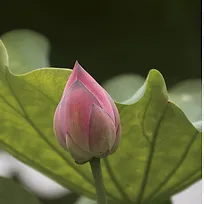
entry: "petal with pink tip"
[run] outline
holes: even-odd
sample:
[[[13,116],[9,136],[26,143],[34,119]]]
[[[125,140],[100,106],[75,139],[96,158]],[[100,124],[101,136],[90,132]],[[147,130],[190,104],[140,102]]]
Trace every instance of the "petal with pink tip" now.
[[[80,80],[85,87],[95,96],[98,101],[98,102],[103,109],[110,115],[113,120],[115,120],[114,118],[114,114],[109,99],[106,94],[105,90],[98,84],[92,76],[83,69],[77,61],[76,60],[72,73],[69,78],[69,79],[65,88],[65,92],[76,80]]]
[[[78,70],[80,67],[79,63],[77,62],[79,61],[76,61],[73,69],[71,75],[70,75],[64,90],[63,95],[64,95],[69,88],[74,82],[78,80]]]
[[[80,81],[75,81],[71,86],[65,95],[61,103],[60,115],[63,116],[61,121],[63,127],[66,127],[66,132],[71,136],[73,141],[84,151],[89,151],[89,123],[92,105],[92,104],[96,104],[99,105],[97,101],[93,95],[84,86]]]
[[[77,164],[83,164],[87,162],[92,158],[92,154],[88,152],[82,150],[72,139],[69,135],[67,135],[66,140],[67,146],[70,153],[74,159]]]
[[[90,127],[89,144],[90,150],[95,156],[96,157],[103,157],[105,153],[106,154],[109,153],[113,146],[116,138],[116,131],[115,126],[112,120],[108,114],[102,109],[98,106],[97,105],[93,105],[91,114],[90,119]]]

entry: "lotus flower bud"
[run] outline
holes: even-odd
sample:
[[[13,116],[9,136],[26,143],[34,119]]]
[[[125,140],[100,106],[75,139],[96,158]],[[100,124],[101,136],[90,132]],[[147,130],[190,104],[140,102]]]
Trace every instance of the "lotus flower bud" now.
[[[116,105],[110,96],[88,73],[76,62],[72,72],[66,85],[61,100],[56,109],[54,117],[54,128],[55,134],[61,146],[68,150],[76,162],[76,163],[81,164],[88,162],[93,158],[101,158],[113,153],[117,150],[120,139],[121,130],[119,114]]]

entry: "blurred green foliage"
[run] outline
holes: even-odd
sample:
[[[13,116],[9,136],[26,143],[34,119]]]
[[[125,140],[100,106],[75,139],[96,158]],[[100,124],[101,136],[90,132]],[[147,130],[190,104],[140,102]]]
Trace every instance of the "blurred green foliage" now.
[[[26,190],[21,185],[14,182],[13,180],[1,177],[0,178],[0,203],[3,204],[22,204],[26,203],[33,204],[41,204],[35,196]]]

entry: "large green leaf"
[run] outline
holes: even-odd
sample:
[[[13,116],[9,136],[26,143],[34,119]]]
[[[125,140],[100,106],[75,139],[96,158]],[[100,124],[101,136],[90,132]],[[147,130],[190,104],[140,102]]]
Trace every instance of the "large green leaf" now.
[[[123,133],[120,146],[116,153],[103,160],[103,166],[105,183],[108,196],[117,203],[123,202],[127,203],[131,201],[139,203],[150,203],[158,200],[162,202],[174,194],[201,178],[201,134],[189,121],[181,110],[175,105],[169,101],[164,80],[161,74],[156,70],[151,70],[145,83],[132,98],[125,102],[129,104],[117,104],[120,114]],[[56,141],[53,131],[53,115],[56,107],[60,99],[67,80],[72,70],[51,68],[47,69],[39,69],[26,74],[17,76],[10,73],[8,69],[0,63],[0,88],[0,143],[3,148],[20,160],[47,175],[65,187],[77,193],[91,198],[95,198],[95,191],[93,185],[90,168],[88,164],[80,166],[75,163],[68,152],[62,149]]]
[[[40,204],[40,203],[31,193],[27,191],[20,185],[16,183],[12,180],[6,178],[0,177],[0,203],[5,204],[25,204]]]

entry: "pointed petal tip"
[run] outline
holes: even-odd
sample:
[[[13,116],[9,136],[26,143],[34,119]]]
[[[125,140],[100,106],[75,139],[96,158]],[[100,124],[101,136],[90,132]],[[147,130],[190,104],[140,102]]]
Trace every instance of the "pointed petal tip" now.
[[[72,75],[73,75],[75,79],[79,79],[81,75],[83,76],[86,72],[83,68],[79,63],[77,59],[76,61],[73,68]]]
[[[74,67],[80,65],[78,61],[79,60],[76,60],[74,66]]]
[[[69,77],[68,81],[66,85],[63,93],[65,93],[73,83],[77,80],[78,80],[79,76],[80,70],[84,70],[83,69],[79,63],[78,64],[78,60],[77,59],[72,70],[72,72],[70,76]]]
[[[76,60],[74,65],[73,70],[80,71],[78,70],[82,69],[82,67],[79,63],[78,60]]]

